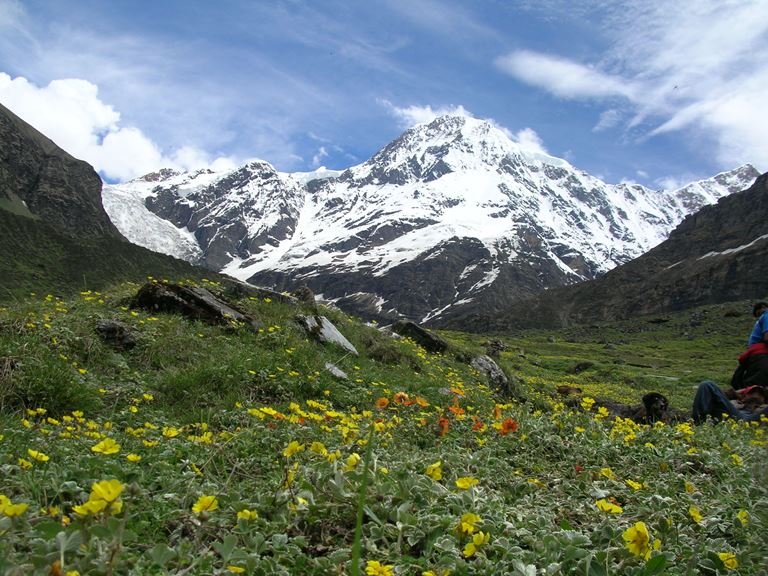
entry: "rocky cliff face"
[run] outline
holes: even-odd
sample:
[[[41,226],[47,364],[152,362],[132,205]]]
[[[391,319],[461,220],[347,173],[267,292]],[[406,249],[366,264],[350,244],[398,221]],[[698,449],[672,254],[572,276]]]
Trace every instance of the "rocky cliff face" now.
[[[89,164],[74,158],[59,148],[55,144],[0,104],[0,196],[6,209],[11,209],[17,213],[40,219],[64,234],[82,238],[104,236],[123,238],[104,211],[101,200],[101,179]]]
[[[640,257],[607,273],[601,278],[569,287],[555,289],[530,299],[510,304],[503,309],[490,308],[478,316],[460,314],[442,319],[442,325],[476,331],[504,331],[513,328],[541,327],[550,328],[682,310],[701,305],[744,299],[764,299],[768,294],[768,274],[764,273],[768,262],[768,172],[759,177],[749,189],[729,196],[686,217],[666,241]]]

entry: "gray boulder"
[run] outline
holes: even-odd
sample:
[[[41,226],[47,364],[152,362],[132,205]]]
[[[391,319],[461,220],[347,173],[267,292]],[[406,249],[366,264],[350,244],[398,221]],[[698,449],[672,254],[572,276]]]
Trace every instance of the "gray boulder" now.
[[[491,385],[506,396],[511,396],[515,398],[522,399],[522,395],[517,384],[509,379],[503,371],[491,357],[486,355],[482,355],[473,359],[470,364],[474,368],[486,376]]]
[[[339,368],[330,362],[325,362],[325,369],[330,373],[337,378],[341,380],[347,380],[349,379],[347,374]]]
[[[359,354],[356,349],[326,317],[317,315],[315,316],[300,316],[295,317],[300,326],[301,325],[310,336],[321,343],[333,343],[348,351],[356,356]]]

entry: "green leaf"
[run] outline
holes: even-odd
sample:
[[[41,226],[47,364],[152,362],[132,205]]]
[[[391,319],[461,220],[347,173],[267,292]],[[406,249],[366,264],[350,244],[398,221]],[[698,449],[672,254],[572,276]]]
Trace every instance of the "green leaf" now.
[[[177,552],[169,547],[164,543],[159,543],[149,552],[149,556],[154,563],[162,567],[164,567],[167,562],[177,556]]]
[[[667,562],[667,557],[663,553],[650,559],[646,564],[642,573],[643,576],[653,576],[661,573],[665,567]]]
[[[55,538],[57,534],[61,531],[61,523],[56,521],[45,521],[35,526],[35,531],[42,537],[47,540]],[[10,521],[9,523],[8,523],[10,528]]]
[[[223,560],[225,562],[229,561],[230,558],[237,542],[237,536],[230,534],[222,538],[222,542],[215,542],[212,547],[219,553]]]
[[[73,531],[68,534],[62,530],[61,532],[57,533],[55,538],[58,550],[64,552],[75,550],[79,547],[82,541],[81,535],[79,531]]]

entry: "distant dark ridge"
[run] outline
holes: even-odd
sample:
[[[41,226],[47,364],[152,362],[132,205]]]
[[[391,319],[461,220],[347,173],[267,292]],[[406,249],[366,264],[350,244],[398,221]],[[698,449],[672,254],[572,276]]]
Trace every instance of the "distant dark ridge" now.
[[[502,311],[444,318],[437,326],[475,332],[498,333],[527,328],[541,328],[554,329],[583,324],[679,311],[698,306],[747,299],[765,298],[768,292],[768,174],[764,173],[748,189],[721,199],[714,205],[707,206],[684,219],[667,240],[645,254],[595,280],[550,290],[535,297],[512,303]]]

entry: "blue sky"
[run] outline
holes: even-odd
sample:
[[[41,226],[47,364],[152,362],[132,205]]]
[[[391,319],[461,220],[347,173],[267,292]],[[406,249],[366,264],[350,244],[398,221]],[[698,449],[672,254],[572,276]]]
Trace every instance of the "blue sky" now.
[[[460,113],[491,120],[525,145],[540,147],[609,182],[631,180],[653,187],[669,187],[750,162],[763,171],[768,165],[768,0],[613,1],[551,0],[310,0],[192,1],[0,0],[0,101],[73,154],[90,162],[110,181],[128,179],[169,164],[181,168],[236,166],[250,158],[266,159],[282,171],[345,168],[364,161],[409,126],[441,113]]]

